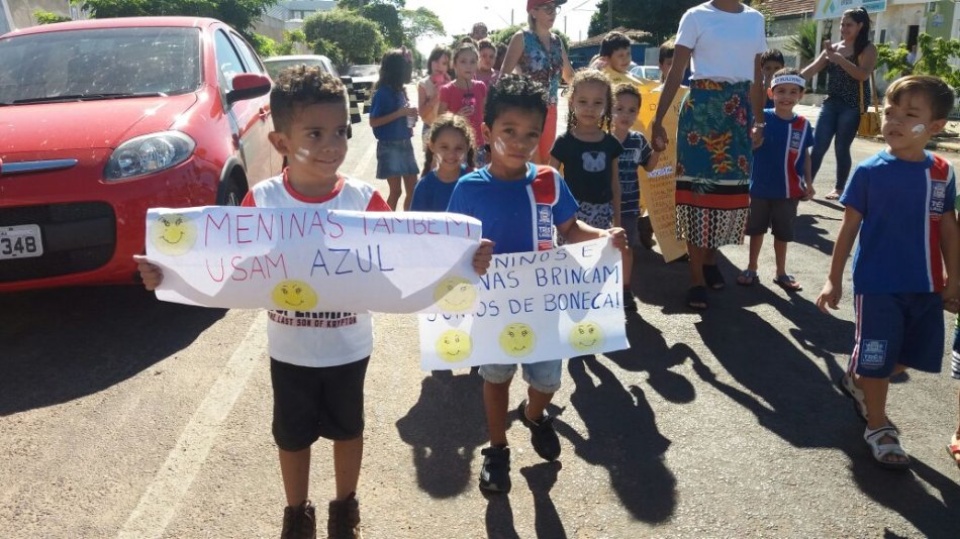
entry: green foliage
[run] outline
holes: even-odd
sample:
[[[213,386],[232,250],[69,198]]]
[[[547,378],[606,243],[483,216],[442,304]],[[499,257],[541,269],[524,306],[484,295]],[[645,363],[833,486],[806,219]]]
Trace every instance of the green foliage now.
[[[609,2],[613,1],[613,28],[621,27],[647,31],[652,35],[654,44],[658,45],[668,39],[676,33],[681,16],[688,9],[704,2],[702,0],[599,0],[596,5],[596,11],[592,16],[587,36],[591,37],[609,32],[607,13]]]
[[[210,17],[218,19],[230,25],[247,37],[252,38],[252,27],[260,18],[268,7],[277,4],[280,0],[70,0],[89,12],[93,18],[104,18],[138,16],[177,15]]]
[[[250,43],[261,58],[266,58],[280,54],[278,51],[278,43],[273,39],[267,36],[261,34],[253,33],[250,37]]]
[[[501,44],[508,45],[514,34],[526,28],[526,23],[507,27],[489,34],[488,37],[495,45]],[[563,44],[565,49],[569,50],[570,40],[568,36],[558,29],[555,28],[551,31],[558,36]],[[457,43],[464,35],[454,37],[453,44]]]
[[[34,20],[35,19],[38,25],[52,24],[54,23],[71,21],[72,17],[61,15],[40,9],[33,11]]]
[[[422,7],[415,10],[402,10],[400,13],[404,29],[404,33],[407,39],[406,44],[413,46],[420,37],[440,36],[446,33],[442,22],[436,14],[427,8]]]
[[[792,36],[786,47],[788,51],[795,53],[800,57],[802,65],[807,65],[817,56],[817,22],[812,20],[801,23],[798,27],[796,35]]]
[[[387,5],[391,5],[397,8],[405,8],[405,0],[337,0],[337,6],[341,8],[356,10],[366,6],[380,4]]]
[[[309,17],[304,21],[303,30],[308,42],[313,44],[316,51],[318,40],[323,39],[335,45],[342,52],[343,64],[367,64],[378,63],[386,46],[384,39],[376,23],[365,19],[351,11],[339,9],[327,12],[321,12]]]
[[[378,27],[388,46],[396,48],[402,46],[405,42],[405,38],[403,25],[401,21],[400,13],[394,5],[385,3],[371,3],[355,11],[360,16],[377,24]]]
[[[313,53],[328,57],[334,63],[341,72],[344,72],[350,64],[343,52],[337,44],[329,40],[321,38],[317,40],[313,43]]]
[[[898,48],[894,49],[885,43],[877,45],[878,51],[878,65],[887,67],[886,79],[891,80],[909,74],[920,74],[937,76],[945,81],[956,91],[960,88],[960,72],[950,64],[951,59],[960,58],[960,39],[951,39],[935,38],[923,32],[918,38],[918,60],[912,66],[907,60],[908,51],[902,43]]]

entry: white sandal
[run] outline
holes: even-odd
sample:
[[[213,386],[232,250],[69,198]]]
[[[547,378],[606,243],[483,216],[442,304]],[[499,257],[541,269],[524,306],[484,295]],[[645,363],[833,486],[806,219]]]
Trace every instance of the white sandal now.
[[[900,443],[899,434],[893,426],[887,425],[874,430],[866,428],[864,434],[864,439],[868,444],[872,451],[873,457],[878,465],[885,468],[895,470],[907,470],[910,466],[910,458]],[[902,462],[886,460],[891,455],[905,457],[907,460]],[[886,437],[894,440],[894,443],[880,444],[880,440]]]
[[[864,392],[854,384],[853,376],[849,373],[845,373],[838,382],[838,386],[844,394],[853,400],[855,412],[865,422],[867,422],[867,411]]]

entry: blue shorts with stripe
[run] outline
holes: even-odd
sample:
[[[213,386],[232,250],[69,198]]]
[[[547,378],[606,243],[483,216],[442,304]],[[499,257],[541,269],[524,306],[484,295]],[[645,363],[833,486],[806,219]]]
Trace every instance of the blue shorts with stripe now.
[[[854,299],[856,315],[856,332],[854,349],[851,355],[849,370],[869,378],[888,378],[897,364],[925,372],[940,373],[944,348],[944,319],[942,299],[939,293],[903,293],[899,294],[857,294]]]

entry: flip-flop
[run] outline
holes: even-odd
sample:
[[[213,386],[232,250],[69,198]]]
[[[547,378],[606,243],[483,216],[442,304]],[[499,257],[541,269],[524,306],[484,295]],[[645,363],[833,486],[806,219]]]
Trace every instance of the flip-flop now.
[[[738,285],[745,286],[751,286],[755,284],[758,279],[758,275],[756,271],[752,270],[743,270],[738,277],[736,281]]]
[[[950,456],[954,461],[958,468],[960,468],[960,460],[957,459],[957,456],[960,455],[960,441],[959,441],[948,444],[946,447],[947,451]]]
[[[841,193],[834,189],[834,190],[827,194],[824,198],[828,200],[837,200],[841,197]]]
[[[706,287],[702,286],[693,286],[688,291],[686,300],[688,306],[692,309],[702,311],[708,309],[708,296]]]
[[[781,275],[774,278],[774,283],[789,292],[798,292],[802,290],[802,286],[797,282],[793,276],[789,275]]]
[[[716,264],[703,264],[703,274],[707,286],[714,290],[719,290],[725,287],[725,280],[721,272]]]

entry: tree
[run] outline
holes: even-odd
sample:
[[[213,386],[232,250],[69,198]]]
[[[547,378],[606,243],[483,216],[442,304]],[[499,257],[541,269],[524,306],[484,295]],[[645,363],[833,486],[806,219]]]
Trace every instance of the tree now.
[[[33,12],[33,15],[38,25],[52,24],[54,23],[71,21],[72,17],[60,15],[52,12],[39,9]]]
[[[878,44],[878,65],[887,67],[886,79],[891,80],[909,74],[922,74],[940,77],[956,91],[960,88],[960,72],[951,65],[950,60],[960,58],[960,40],[952,39],[934,38],[928,34],[923,33],[918,36],[918,59],[912,66],[907,59],[908,51],[904,43],[894,50],[886,43]]]
[[[404,28],[404,32],[409,44],[415,44],[418,39],[423,37],[444,35],[446,33],[443,24],[435,13],[426,8],[422,7],[415,10],[403,10],[400,12]]]
[[[492,43],[496,45],[503,44],[508,45],[513,36],[519,31],[523,30],[526,26],[526,23],[510,26],[491,33],[488,37]],[[558,36],[563,44],[565,49],[569,51],[570,39],[568,36],[558,29],[555,28],[551,31]],[[454,44],[458,42],[463,36],[455,36]]]
[[[696,5],[702,4],[704,0],[599,0],[596,5],[596,11],[592,17],[588,32],[589,37],[603,34],[610,30],[608,23],[608,2],[613,1],[613,28],[622,27],[648,31],[653,37],[656,44],[664,42],[676,33],[680,18],[686,10]]]
[[[377,24],[382,35],[389,46],[394,47],[399,47],[405,44],[404,28],[401,20],[400,13],[394,5],[386,3],[371,3],[354,11],[360,16]]]
[[[341,8],[348,9],[357,10],[366,6],[381,4],[391,5],[399,9],[405,7],[405,0],[337,0],[337,6]]]
[[[256,33],[253,33],[250,39],[250,43],[261,58],[267,58],[277,55],[278,43],[273,39],[268,36]]]
[[[801,23],[797,28],[797,32],[790,40],[786,46],[788,51],[796,53],[800,58],[802,67],[813,61],[817,54],[817,22],[812,20]]]
[[[304,21],[303,30],[309,43],[314,44],[314,50],[317,50],[317,44],[321,38],[337,46],[342,53],[343,60],[341,64],[367,64],[378,63],[385,48],[384,39],[376,23],[372,22],[361,17],[354,12],[342,9],[337,9],[327,12],[321,12],[309,17]]]
[[[93,18],[104,18],[138,16],[173,15],[201,16],[216,18],[230,25],[248,38],[252,38],[252,26],[263,14],[267,8],[279,2],[279,0],[70,0],[90,13]]]

